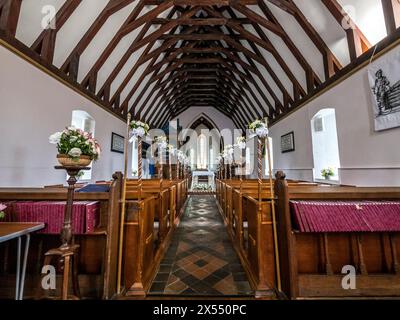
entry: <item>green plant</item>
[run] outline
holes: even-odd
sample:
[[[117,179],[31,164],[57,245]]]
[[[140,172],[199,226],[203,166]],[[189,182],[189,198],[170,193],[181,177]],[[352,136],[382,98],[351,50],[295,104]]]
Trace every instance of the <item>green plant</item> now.
[[[80,171],[77,175],[77,179],[79,180],[80,179],[84,176],[85,172],[84,171]]]
[[[334,170],[334,169],[330,167],[331,168],[326,168],[321,171],[322,176],[326,179],[330,179],[329,178],[334,176],[335,175]]]

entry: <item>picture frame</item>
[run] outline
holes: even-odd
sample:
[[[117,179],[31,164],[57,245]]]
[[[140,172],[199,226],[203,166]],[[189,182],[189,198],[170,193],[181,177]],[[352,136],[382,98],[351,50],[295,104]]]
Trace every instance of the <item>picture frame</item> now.
[[[294,152],[295,150],[295,140],[294,133],[293,131],[281,136],[281,152],[284,153]]]
[[[122,136],[113,132],[112,131],[111,144],[111,151],[114,152],[123,154],[124,152],[125,138]]]

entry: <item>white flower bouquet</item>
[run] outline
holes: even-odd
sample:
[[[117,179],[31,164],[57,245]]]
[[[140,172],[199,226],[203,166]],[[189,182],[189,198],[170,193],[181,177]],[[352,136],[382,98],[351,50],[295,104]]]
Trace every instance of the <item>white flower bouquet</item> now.
[[[166,150],[168,146],[167,139],[168,138],[164,136],[160,136],[156,138],[155,139],[155,143],[157,144],[158,148],[162,150]]]
[[[222,156],[225,160],[229,160],[228,161],[232,159],[234,152],[234,146],[232,145],[229,145],[225,146],[225,147],[223,151]]]
[[[240,137],[238,137],[237,140],[237,145],[236,145],[239,149],[243,150],[246,149],[246,138],[242,136]]]
[[[132,131],[132,136],[136,138],[142,138],[149,134],[148,133],[148,132],[150,128],[149,125],[143,122],[134,120],[130,122],[130,127]]]
[[[99,159],[101,152],[101,148],[97,141],[93,137],[91,133],[85,132],[83,130],[72,127],[67,127],[64,131],[55,133],[49,137],[49,142],[56,145],[60,156],[70,158],[76,161],[83,157],[89,158],[91,160],[95,161]]]
[[[249,129],[254,133],[254,135],[259,137],[260,138],[264,138],[268,137],[269,133],[268,124],[265,122],[261,120],[257,120],[255,121],[249,125]]]
[[[187,157],[186,156],[183,151],[178,150],[177,153],[178,161],[183,164],[185,161]]]
[[[173,145],[169,144],[168,145],[168,151],[171,155],[175,155],[177,150],[176,149]]]
[[[198,191],[212,191],[212,187],[210,185],[206,184],[196,184],[193,186],[193,190]]]

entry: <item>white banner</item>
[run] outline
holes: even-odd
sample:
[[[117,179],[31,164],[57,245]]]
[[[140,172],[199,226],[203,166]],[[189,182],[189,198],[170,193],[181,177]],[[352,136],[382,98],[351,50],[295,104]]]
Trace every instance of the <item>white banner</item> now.
[[[389,54],[384,58],[380,59],[376,62],[372,63],[368,69],[368,73],[371,91],[372,91],[372,101],[375,127],[375,131],[380,131],[400,126],[400,51],[397,50],[396,52]]]

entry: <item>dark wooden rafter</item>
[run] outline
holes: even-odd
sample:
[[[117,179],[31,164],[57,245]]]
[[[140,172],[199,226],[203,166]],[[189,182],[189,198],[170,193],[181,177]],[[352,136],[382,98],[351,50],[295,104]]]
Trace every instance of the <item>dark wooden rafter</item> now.
[[[259,35],[261,34],[260,30],[261,30],[260,26],[264,27],[277,34],[284,42],[296,59],[303,68],[305,70],[307,82],[307,87],[308,91],[312,91],[315,87],[321,83],[321,81],[305,58],[284,30],[284,29],[268,8],[263,1],[259,1],[259,6],[268,20],[261,16],[256,13],[248,8],[238,4],[231,6],[243,14],[245,14],[249,19],[253,21],[253,26],[257,26],[257,30],[256,30]],[[264,36],[261,37],[271,48],[270,52],[274,55],[275,59],[279,55],[278,51],[274,48],[271,42],[267,38],[264,32]],[[264,21],[268,21],[276,27],[274,29],[268,28],[265,23],[263,24],[259,22]]]
[[[19,15],[21,7],[22,0],[0,0],[0,29],[6,32],[9,36],[14,37],[16,33]]]
[[[341,6],[337,0],[322,0],[323,3],[337,21],[339,25],[343,28],[347,36],[350,58],[351,61],[355,60],[359,56],[368,50],[371,46],[369,41],[358,27],[356,23],[346,14]],[[342,22],[346,21],[346,25]]]
[[[110,0],[106,7],[102,11],[72,51],[66,60],[61,67],[61,70],[66,73],[75,81],[77,80],[77,74],[78,72],[77,65],[79,65],[79,59],[82,54],[89,45],[93,39],[103,26],[110,16],[132,3],[132,2],[136,0]]]
[[[143,15],[139,17],[140,14],[146,4],[146,0],[139,0],[141,1],[137,4],[132,12],[123,24],[119,30],[94,64],[82,82],[82,85],[89,88],[90,90],[95,91],[95,88],[93,88],[93,84],[97,82],[97,74],[100,69],[104,64],[115,48],[122,39],[125,36],[136,29],[146,24],[149,26],[151,25],[146,22],[156,17],[163,12],[169,9],[173,6],[173,1],[171,0],[166,1],[161,4]],[[140,36],[144,36],[146,32],[141,32]]]
[[[51,63],[53,62],[53,60],[56,42],[56,37],[58,32],[78,7],[81,4],[82,0],[71,0],[65,2],[63,6],[59,10],[51,23],[54,23],[55,27],[54,29],[50,27],[42,31],[38,38],[34,42],[31,46],[31,49],[39,54],[46,62]]]
[[[389,35],[394,34],[397,28],[396,18],[396,14],[398,15],[400,12],[400,2],[396,0],[381,0],[382,4],[383,13],[384,15],[387,33]]]
[[[57,71],[75,87],[116,115],[123,118],[129,113],[156,126],[161,126],[189,108],[211,106],[232,119],[235,125],[243,129],[254,119],[268,116],[272,121],[276,121],[296,107],[304,100],[309,98],[328,82],[345,69],[306,16],[293,0],[110,0]],[[59,32],[73,14],[78,13],[82,0],[67,0],[57,12],[55,28],[43,30],[31,46],[33,58],[52,70],[56,41]],[[337,0],[321,0],[324,6],[342,27],[347,36],[351,65],[372,46],[358,27],[345,13]],[[111,16],[132,4],[125,19],[108,44],[104,47],[83,76],[83,80],[78,83],[78,73],[82,55]],[[323,75],[314,70],[309,57],[305,56],[285,30],[285,26],[275,16],[271,6],[276,6],[291,15],[321,55],[319,59],[324,63]],[[0,34],[15,40],[20,9],[22,0],[0,0]],[[127,36],[134,33],[135,37],[99,88],[97,77],[119,43]],[[400,6],[398,0],[381,0],[388,36],[396,35],[399,21]],[[270,33],[278,36],[305,73],[304,85],[281,55],[276,45],[269,37]],[[275,63],[284,72],[284,80],[276,70]],[[344,19],[354,28],[346,28],[343,24]],[[265,50],[271,58],[265,56]]]

